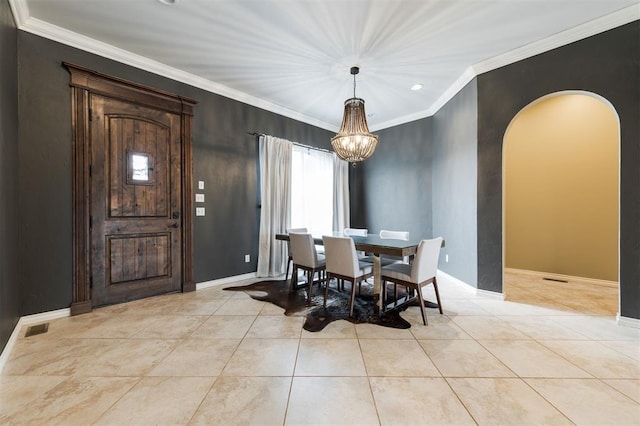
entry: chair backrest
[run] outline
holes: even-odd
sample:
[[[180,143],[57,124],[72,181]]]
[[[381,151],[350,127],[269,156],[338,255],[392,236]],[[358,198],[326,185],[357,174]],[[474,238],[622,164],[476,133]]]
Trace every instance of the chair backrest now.
[[[318,264],[318,258],[313,238],[311,234],[307,233],[294,233],[289,234],[292,252],[293,262],[298,265],[315,268]]]
[[[308,229],[306,228],[291,228],[286,230],[288,234],[295,233],[308,233]]]
[[[404,240],[406,241],[410,239],[409,235],[410,235],[408,231],[399,231],[381,230],[378,236],[382,239],[393,239]]]
[[[432,239],[424,240],[419,243],[415,257],[412,265],[411,276],[411,281],[417,283],[422,282],[436,276],[440,251],[443,239],[442,237]]]
[[[291,228],[286,230],[288,234],[297,233],[308,233],[308,229],[306,228]],[[287,243],[287,247],[289,255],[292,256],[292,252],[290,240],[288,240]]]
[[[348,237],[323,236],[323,243],[325,248],[326,264],[327,273],[332,273],[355,278],[360,270],[354,242],[352,238]]]
[[[368,231],[367,229],[357,228],[345,228],[343,232],[344,236],[366,236],[368,235]]]

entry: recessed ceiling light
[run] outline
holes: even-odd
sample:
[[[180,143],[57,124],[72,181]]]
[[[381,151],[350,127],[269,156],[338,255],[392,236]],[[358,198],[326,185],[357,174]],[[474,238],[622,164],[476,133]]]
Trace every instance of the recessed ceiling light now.
[[[411,86],[411,90],[413,91],[417,91],[422,89],[423,87],[423,85],[421,84],[413,84],[415,85]]]
[[[167,5],[173,5],[177,3],[179,1],[177,0],[157,0],[159,3]]]

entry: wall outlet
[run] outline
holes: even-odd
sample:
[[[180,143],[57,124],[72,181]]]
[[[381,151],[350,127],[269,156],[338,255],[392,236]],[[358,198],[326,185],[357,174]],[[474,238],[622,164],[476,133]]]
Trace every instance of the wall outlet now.
[[[204,202],[205,200],[205,195],[202,193],[196,193],[195,196],[195,201],[198,202]]]
[[[445,256],[445,262],[448,263],[449,261],[449,257],[447,253]]]
[[[205,208],[203,207],[197,207],[196,210],[196,216],[205,216]]]
[[[251,255],[247,254],[245,256],[245,263],[249,263],[250,261],[250,256]]]

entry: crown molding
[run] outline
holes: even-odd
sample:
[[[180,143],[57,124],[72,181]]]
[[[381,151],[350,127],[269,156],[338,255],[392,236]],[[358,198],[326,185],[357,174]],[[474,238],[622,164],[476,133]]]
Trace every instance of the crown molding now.
[[[473,65],[473,69],[476,76],[519,61],[569,44],[640,19],[640,6],[634,5],[595,19],[586,23],[567,30],[563,31],[545,39],[532,43],[480,62]]]
[[[474,64],[465,70],[461,76],[426,110],[387,121],[376,125],[373,132],[435,115],[438,111],[472,80],[479,75],[563,46],[612,29],[640,19],[640,7],[633,5],[565,31],[540,41],[532,43],[480,62]]]
[[[26,0],[8,0],[17,28],[21,28],[24,23],[30,18],[30,14]]]
[[[325,122],[212,81],[133,53],[45,22],[30,16],[26,0],[8,0],[18,29],[46,38],[168,78],[244,103],[324,129],[337,132],[339,127],[335,124]],[[640,19],[640,7],[633,5],[562,32],[555,35],[474,64],[463,72],[460,76],[428,109],[380,123],[372,127],[372,132],[433,116],[462,89],[478,75],[563,46]]]
[[[122,63],[208,91],[247,104],[325,129],[337,132],[338,128],[335,124],[331,124],[281,106],[230,88],[226,86],[167,65],[162,63],[94,39],[85,36],[35,18],[30,17],[17,27],[21,30],[88,52]],[[18,3],[24,4],[24,0],[9,0]]]
[[[425,118],[435,115],[438,111],[458,93],[470,82],[476,77],[473,67],[469,67],[461,74],[455,82],[450,85],[447,89],[428,109],[381,123],[377,124],[372,131],[376,131],[403,124]]]

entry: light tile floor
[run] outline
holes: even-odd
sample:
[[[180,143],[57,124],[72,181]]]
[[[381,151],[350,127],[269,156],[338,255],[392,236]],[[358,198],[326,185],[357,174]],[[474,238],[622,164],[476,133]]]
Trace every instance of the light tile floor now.
[[[443,278],[439,280],[445,315],[428,310],[429,326],[423,327],[418,309],[412,307],[403,314],[413,325],[406,331],[337,320],[318,334],[302,330],[303,317],[285,317],[281,308],[251,299],[247,294],[212,288],[186,294],[166,295],[95,310],[88,314],[51,321],[47,333],[18,340],[0,377],[0,424],[57,425],[144,425],[323,424],[374,425],[378,424],[523,425],[527,424],[640,425],[640,330],[616,325],[612,315],[582,314],[566,306],[562,309],[481,298]]]
[[[565,283],[557,281],[546,280],[537,276],[514,271],[505,271],[504,278],[506,299],[511,301],[549,307],[594,315],[606,315],[615,316],[618,311],[618,288],[605,285],[599,285],[577,279]]]

